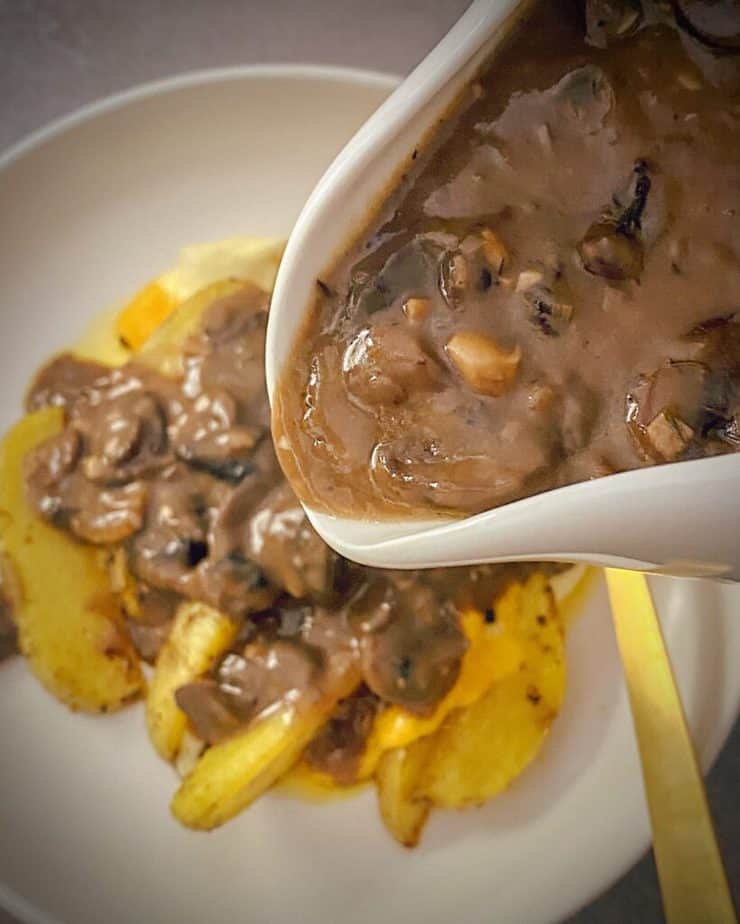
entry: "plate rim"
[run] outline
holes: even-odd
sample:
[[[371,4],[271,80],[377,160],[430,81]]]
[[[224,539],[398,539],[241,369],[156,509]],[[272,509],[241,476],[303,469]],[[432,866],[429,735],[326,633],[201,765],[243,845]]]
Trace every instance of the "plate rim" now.
[[[308,63],[266,63],[188,70],[150,81],[146,81],[94,100],[57,117],[30,132],[0,151],[0,173],[11,167],[15,162],[51,140],[80,125],[134,103],[182,89],[244,79],[284,78],[295,79],[307,78],[338,81],[394,90],[403,79],[402,75],[380,70]]]
[[[254,79],[309,79],[341,82],[347,84],[393,90],[403,78],[399,75],[379,70],[320,64],[276,62],[189,70],[154,80],[139,83],[120,91],[98,98],[52,120],[27,134],[0,152],[0,176],[20,160],[46,144],[88,122],[148,99],[195,87]],[[63,920],[14,890],[0,879],[0,913],[5,910],[26,924],[66,924]],[[568,902],[567,918],[586,907],[607,891],[633,867],[650,850],[650,836],[640,839],[625,861],[615,866],[612,873],[574,902]],[[721,732],[706,754],[704,773],[708,773],[724,747],[738,718],[737,713],[725,728],[714,729]]]

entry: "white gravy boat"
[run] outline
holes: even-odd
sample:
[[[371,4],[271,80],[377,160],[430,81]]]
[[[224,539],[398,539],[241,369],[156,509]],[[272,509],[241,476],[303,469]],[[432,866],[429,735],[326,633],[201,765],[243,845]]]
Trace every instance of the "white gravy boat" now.
[[[519,560],[568,561],[693,576],[717,576],[740,581],[740,455],[734,454],[635,470],[552,490],[463,519],[370,521],[332,516],[307,508],[308,517],[327,543],[347,558],[377,567],[410,568]],[[275,285],[267,334],[266,375],[271,399],[283,364],[289,360],[299,329],[314,299],[316,283],[366,221],[371,207],[388,189],[408,159],[515,22],[532,4],[532,0],[476,0],[451,30],[349,142],[322,177],[305,206],[290,237]]]

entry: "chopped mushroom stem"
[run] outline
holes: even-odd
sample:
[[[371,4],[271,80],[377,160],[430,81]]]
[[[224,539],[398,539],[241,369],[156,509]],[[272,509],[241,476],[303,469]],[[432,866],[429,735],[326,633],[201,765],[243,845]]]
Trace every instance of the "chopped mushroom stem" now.
[[[429,298],[410,297],[405,302],[403,306],[404,313],[409,320],[413,322],[418,322],[422,321],[429,315],[432,306]]]
[[[686,422],[664,408],[648,425],[646,429],[647,436],[657,455],[668,461],[674,461],[686,450],[694,436],[694,431]]]
[[[474,390],[494,397],[501,395],[511,388],[515,380],[522,356],[521,350],[518,346],[510,351],[503,350],[492,338],[480,333],[470,332],[459,332],[448,341],[445,350],[453,363],[470,387]]]

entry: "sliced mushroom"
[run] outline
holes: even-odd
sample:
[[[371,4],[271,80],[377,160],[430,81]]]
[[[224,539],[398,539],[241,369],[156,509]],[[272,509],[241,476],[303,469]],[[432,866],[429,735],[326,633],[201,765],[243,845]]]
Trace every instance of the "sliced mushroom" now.
[[[585,14],[586,20],[586,40],[592,45],[598,48],[606,48],[615,42],[623,40],[633,34],[640,27],[642,20],[642,9],[639,0],[586,0]]]
[[[36,374],[26,394],[25,408],[29,413],[43,407],[54,406],[69,408],[84,394],[105,385],[110,374],[110,369],[104,365],[79,358],[64,352],[50,361]]]
[[[106,392],[99,403],[78,405],[72,419],[73,426],[82,435],[85,447],[80,469],[88,479],[102,485],[121,485],[159,470],[172,459],[168,453],[165,412],[156,396],[124,382]]]
[[[253,450],[264,434],[265,428],[238,422],[238,408],[233,396],[223,391],[201,394],[192,405],[186,405],[170,428],[170,437],[173,448],[177,456],[191,465],[233,484],[239,483],[253,468],[250,461]]]
[[[517,346],[509,351],[503,349],[493,338],[481,333],[464,331],[454,334],[446,344],[445,351],[468,385],[477,392],[492,396],[500,396],[513,387],[522,357],[521,349]]]
[[[347,346],[343,359],[343,371],[347,390],[356,402],[365,407],[400,404],[415,390],[432,388],[439,379],[440,370],[436,362],[424,349],[417,333],[405,325],[389,322],[382,322],[360,331]]]
[[[272,490],[258,506],[244,525],[244,544],[250,558],[258,564],[274,583],[282,587],[295,598],[310,598],[320,601],[327,601],[332,595],[337,561],[337,556],[313,529],[300,503],[286,481]]]
[[[379,628],[360,637],[360,663],[366,685],[385,701],[400,704],[409,710],[423,715],[429,713],[455,683],[467,642],[452,611],[428,588],[416,581],[405,587],[380,579],[370,583],[363,594],[353,602],[355,610],[366,614],[366,622],[375,623],[372,613],[379,608],[388,615]]]
[[[211,478],[189,470],[182,464],[167,470],[151,483],[144,527],[131,543],[129,561],[133,573],[153,587],[187,594],[194,570],[208,554],[209,530],[210,523],[230,489]]]
[[[377,445],[372,452],[370,470],[373,484],[382,496],[404,505],[470,512],[477,512],[522,496],[528,483],[552,462],[552,440],[528,422],[510,421],[492,438],[486,439],[478,424],[466,422],[464,409],[460,407],[459,416],[451,422],[451,430],[443,440],[413,432]]]
[[[125,619],[129,635],[140,657],[149,663],[154,663],[159,652],[170,633],[172,622],[179,600],[177,595],[155,590],[140,583],[135,592],[136,611],[131,613],[126,608]]]
[[[108,544],[123,541],[142,529],[147,492],[147,488],[144,482],[135,481],[122,486],[98,489],[86,482],[84,487],[80,480],[75,499],[79,505],[78,509],[69,514],[69,528],[80,538],[93,544]]]
[[[225,557],[218,559],[211,556],[203,560],[184,585],[186,593],[195,599],[203,599],[215,608],[236,617],[263,611],[275,601],[279,593],[276,587],[269,582],[259,565],[237,549]]]
[[[585,269],[592,274],[616,281],[639,279],[643,269],[644,255],[642,244],[634,236],[620,229],[616,222],[601,220],[594,223],[589,229],[578,247],[578,251]]]
[[[592,274],[616,281],[639,279],[644,266],[646,239],[649,244],[653,243],[660,232],[662,220],[660,216],[661,208],[654,209],[646,230],[647,234],[643,236],[643,219],[653,184],[646,161],[640,159],[635,163],[629,185],[625,194],[629,199],[627,206],[617,213],[611,210],[591,225],[579,246],[578,251],[585,269]],[[619,196],[615,195],[614,204],[620,201]]]
[[[94,484],[85,477],[77,466],[82,444],[79,434],[68,426],[62,433],[43,444],[26,458],[25,477],[29,501],[41,516],[58,526],[71,529],[81,540],[97,544],[122,541],[138,531],[143,523],[147,490],[144,481],[132,481],[124,485],[107,486]]]

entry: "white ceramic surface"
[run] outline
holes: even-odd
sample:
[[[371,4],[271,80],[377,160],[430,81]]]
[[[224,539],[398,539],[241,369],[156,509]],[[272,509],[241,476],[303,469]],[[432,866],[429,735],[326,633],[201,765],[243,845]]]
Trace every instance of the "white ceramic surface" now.
[[[318,806],[274,794],[224,828],[209,835],[185,831],[170,818],[167,806],[177,781],[148,744],[141,708],[96,719],[69,713],[40,688],[19,659],[0,668],[0,903],[33,924],[130,924],[135,921],[162,924],[328,924],[446,924],[450,921],[537,924],[555,921],[595,895],[635,861],[648,844],[648,825],[637,756],[603,585],[599,583],[568,639],[570,678],[567,700],[541,757],[508,793],[479,811],[435,815],[417,852],[397,848],[380,826],[373,793]],[[393,85],[390,78],[318,69],[256,68],[171,81],[96,107],[35,138],[0,162],[0,357],[0,427],[16,417],[26,377],[49,352],[73,340],[90,316],[172,263],[181,244],[239,233],[287,234],[306,196],[332,156]],[[658,578],[654,583],[681,689],[705,766],[715,757],[738,711],[740,640],[737,588]]]
[[[649,468],[562,488],[462,520],[414,520],[374,522],[331,516],[306,508],[312,523],[327,542],[346,557],[375,566],[412,567],[528,559],[581,561],[682,575],[720,574],[740,582],[740,544],[737,540],[740,517],[740,456],[729,456]],[[315,295],[315,284],[367,218],[368,205],[376,202],[465,84],[491,51],[504,24],[531,0],[476,0],[454,27],[355,136],[323,176],[298,219],[277,278],[268,329],[266,363],[268,387],[272,395],[280,370],[290,354],[303,318]]]

